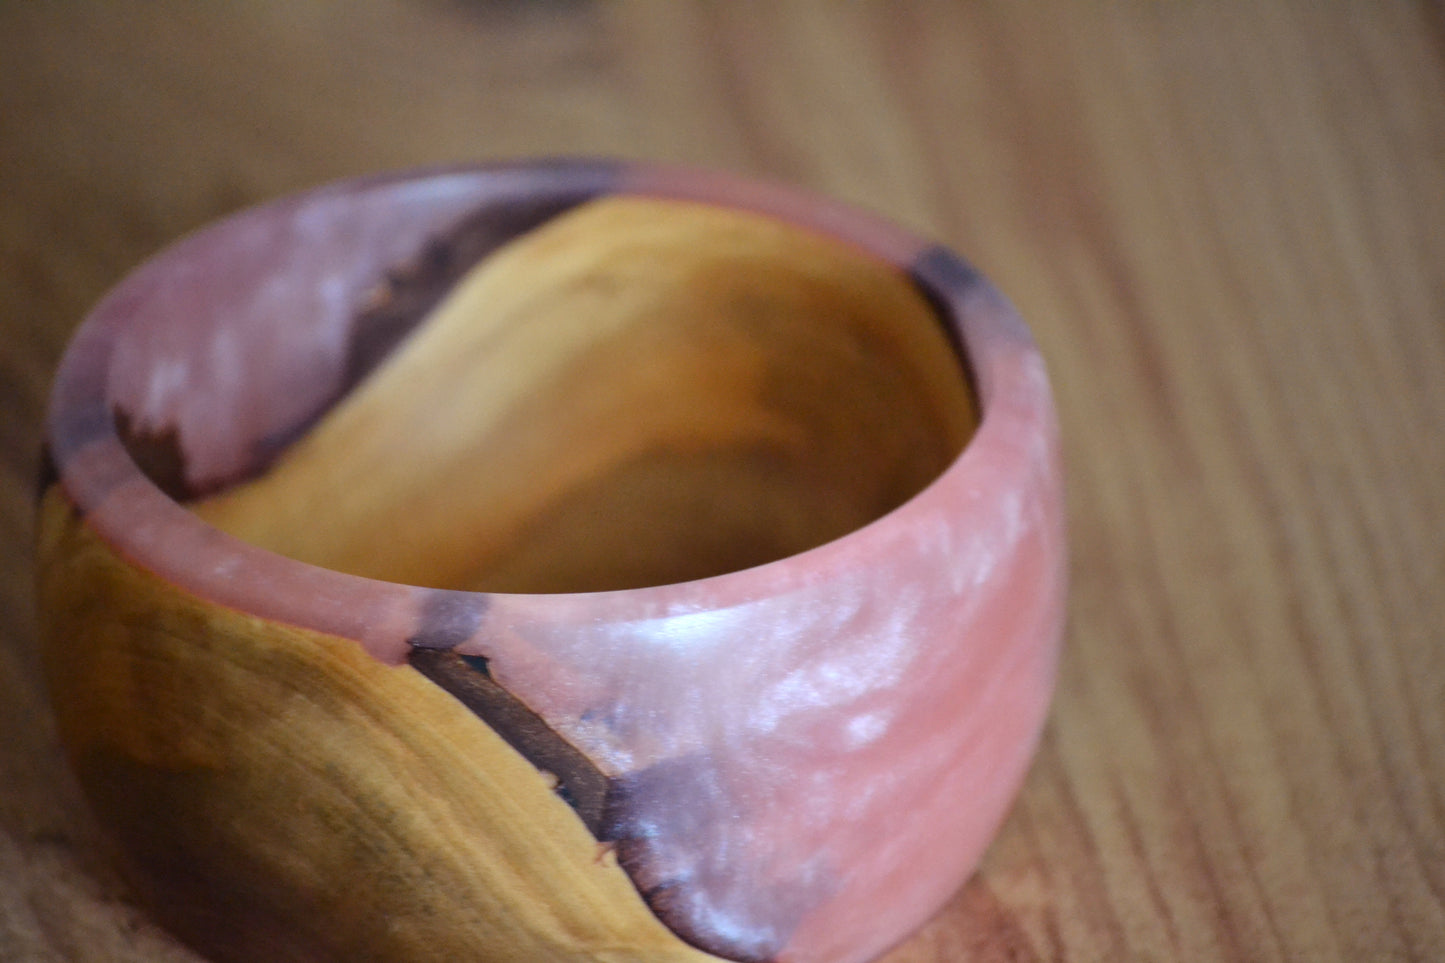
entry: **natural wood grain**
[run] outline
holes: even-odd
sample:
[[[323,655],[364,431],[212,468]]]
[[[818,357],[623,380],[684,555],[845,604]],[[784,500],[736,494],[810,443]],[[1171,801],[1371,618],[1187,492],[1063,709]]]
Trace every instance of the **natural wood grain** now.
[[[509,244],[474,267],[393,355],[257,479],[193,506],[206,521],[242,539],[302,561],[363,576],[441,588],[512,592],[595,591],[679,582],[747,568],[819,546],[893,510],[938,476],[961,450],[973,425],[971,397],[960,364],[929,304],[903,272],[836,241],[752,214],[679,201],[616,197],[588,203]]]
[[[665,157],[776,175],[879,210],[938,236],[974,259],[1022,309],[1052,366],[1066,438],[1075,580],[1070,628],[1055,714],[1030,781],[977,881],[889,963],[959,960],[1434,960],[1445,957],[1445,444],[1445,19],[1431,3],[898,4],[473,3],[0,5],[0,338],[1,553],[0,958],[43,961],[188,959],[123,901],[60,757],[38,669],[31,601],[32,480],[45,385],[68,332],[98,293],[165,240],[240,205],[308,184],[382,167],[481,156],[573,152]]]
[[[97,539],[55,485],[42,502],[38,562],[45,667],[59,727],[77,774],[136,886],[166,924],[220,961],[460,960],[697,963],[715,959],[684,944],[656,919],[608,849],[600,846],[543,773],[452,697],[407,666],[387,667],[348,640],[282,626],[206,602],[130,565]]]

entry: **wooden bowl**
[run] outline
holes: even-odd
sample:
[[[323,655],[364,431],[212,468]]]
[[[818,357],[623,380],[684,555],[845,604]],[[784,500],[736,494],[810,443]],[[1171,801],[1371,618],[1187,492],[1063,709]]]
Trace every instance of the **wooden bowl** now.
[[[139,894],[163,923],[215,960],[764,960],[847,963],[874,958],[934,913],[974,868],[1022,779],[1047,708],[1061,627],[1064,553],[1055,421],[1042,363],[1024,327],[998,293],[953,255],[863,214],[790,191],[696,171],[592,162],[554,162],[401,175],[333,185],[240,214],[179,243],[130,275],[95,309],[66,352],[52,397],[39,552],[44,657],[60,730],[84,789]]]

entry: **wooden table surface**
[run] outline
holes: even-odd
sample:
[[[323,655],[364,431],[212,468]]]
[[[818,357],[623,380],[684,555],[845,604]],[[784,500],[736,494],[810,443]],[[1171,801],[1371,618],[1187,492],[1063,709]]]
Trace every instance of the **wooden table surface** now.
[[[37,666],[30,583],[33,483],[46,388],[68,335],[91,303],[135,263],[184,232],[244,205],[346,175],[431,162],[563,153],[663,158],[773,176],[865,205],[948,242],[993,277],[1031,323],[1052,370],[1065,434],[1073,572],[1071,614],[1056,706],[1026,788],[978,877],[889,963],[966,960],[1445,960],[1445,8],[1424,3],[714,3],[460,2],[195,4],[176,2],[0,4],[0,823],[0,960],[195,961],[125,901],[61,758]]]

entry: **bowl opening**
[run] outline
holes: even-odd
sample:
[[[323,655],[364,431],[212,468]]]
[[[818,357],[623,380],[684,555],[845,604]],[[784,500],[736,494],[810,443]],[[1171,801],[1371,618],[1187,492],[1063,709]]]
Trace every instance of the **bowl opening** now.
[[[202,250],[196,269],[224,274],[190,314],[191,336],[116,358],[133,396],[154,398],[179,377],[192,421],[118,406],[117,429],[138,467],[207,522],[261,548],[337,571],[408,584],[493,592],[587,592],[675,583],[748,568],[811,549],[873,522],[917,494],[955,460],[977,423],[970,382],[936,307],[903,270],[844,241],[758,213],[684,200],[612,194],[601,198],[514,198],[482,205],[460,220],[391,232],[362,259],[342,252],[314,261],[316,204],[273,211],[257,228],[266,240],[243,245],[256,264],[216,264],[217,251]]]

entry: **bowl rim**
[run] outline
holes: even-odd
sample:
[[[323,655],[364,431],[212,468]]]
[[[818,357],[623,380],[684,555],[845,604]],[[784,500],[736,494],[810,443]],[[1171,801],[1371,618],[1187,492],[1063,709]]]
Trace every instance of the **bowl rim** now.
[[[930,519],[959,501],[975,501],[1001,489],[1024,489],[1037,484],[1041,449],[1051,452],[1057,438],[1049,384],[1031,334],[1008,301],[975,269],[945,247],[855,206],[773,181],[691,166],[580,158],[545,159],[422,167],[341,180],[290,194],[241,210],[179,238],[132,270],[91,310],[66,347],[52,390],[46,428],[47,470],[92,531],[119,556],[203,600],[283,623],[356,640],[386,662],[401,662],[415,644],[454,645],[475,630],[481,613],[501,599],[517,610],[555,612],[575,621],[654,619],[727,608],[791,592],[872,563],[880,554],[928,535]],[[135,279],[182,262],[199,240],[251,218],[264,218],[349,192],[383,191],[401,185],[448,178],[485,180],[498,191],[575,189],[579,179],[598,186],[597,195],[618,194],[689,200],[754,211],[846,242],[903,271],[933,304],[956,349],[978,405],[978,423],[959,455],[927,486],[890,512],[819,546],[762,564],[689,581],[625,589],[549,594],[469,592],[387,582],[318,567],[253,546],[213,528],[164,493],[140,469],[122,446],[106,391],[110,360],[133,305],[125,303]]]

